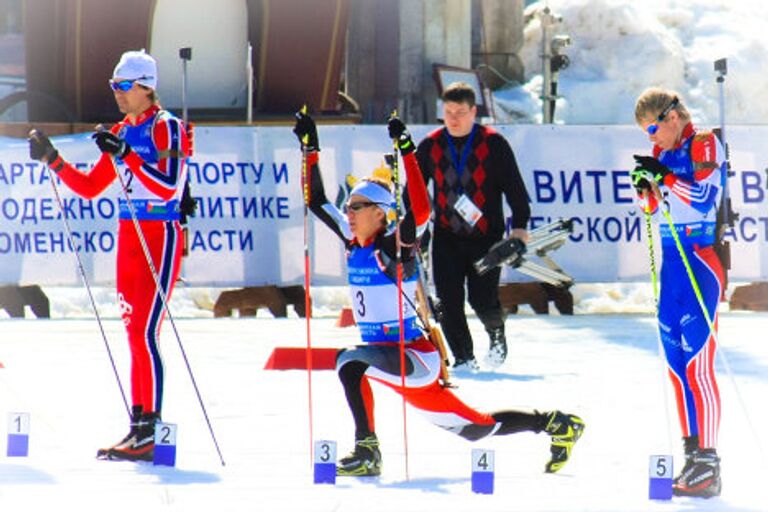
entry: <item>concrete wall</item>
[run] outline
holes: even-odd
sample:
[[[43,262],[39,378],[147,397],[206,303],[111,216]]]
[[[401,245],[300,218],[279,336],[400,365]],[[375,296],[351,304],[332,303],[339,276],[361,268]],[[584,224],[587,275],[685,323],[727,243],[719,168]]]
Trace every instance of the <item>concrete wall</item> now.
[[[524,45],[523,33],[524,23],[523,16],[525,0],[473,0],[474,23],[472,67],[478,70],[483,81],[493,89],[505,85],[510,81],[522,82],[524,78],[524,66],[518,54]]]
[[[437,88],[434,80],[433,65],[438,64],[467,68],[477,68],[483,80],[487,79],[492,87],[502,83],[489,69],[515,80],[522,80],[522,64],[516,54],[523,45],[523,0],[393,0],[384,2],[372,0],[356,0],[351,15],[347,61],[348,93],[360,103],[363,122],[380,122],[384,112],[395,104],[402,116],[410,123],[434,123],[436,119]],[[396,84],[392,85],[391,78],[396,76]],[[397,47],[392,47],[393,38]]]

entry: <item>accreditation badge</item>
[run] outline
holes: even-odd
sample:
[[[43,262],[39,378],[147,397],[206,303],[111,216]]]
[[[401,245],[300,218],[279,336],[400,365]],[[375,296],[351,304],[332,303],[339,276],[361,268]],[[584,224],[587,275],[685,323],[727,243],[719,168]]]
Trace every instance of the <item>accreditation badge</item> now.
[[[461,217],[471,226],[474,226],[482,216],[481,210],[470,200],[466,194],[462,194],[454,205],[454,210],[458,212]]]

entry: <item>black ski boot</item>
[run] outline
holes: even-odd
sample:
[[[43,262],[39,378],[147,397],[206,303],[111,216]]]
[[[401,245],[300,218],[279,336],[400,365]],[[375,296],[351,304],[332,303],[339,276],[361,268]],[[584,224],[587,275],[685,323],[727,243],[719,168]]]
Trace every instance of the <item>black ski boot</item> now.
[[[673,485],[679,484],[684,474],[690,471],[694,463],[693,460],[694,456],[699,448],[699,436],[690,436],[688,437],[683,437],[684,452],[685,462],[683,467],[679,474],[673,480]]]
[[[337,476],[377,476],[381,474],[382,460],[379,448],[379,442],[375,434],[372,434],[361,440],[356,440],[354,452],[339,460],[337,467]]]
[[[134,406],[133,408],[130,429],[128,435],[115,445],[109,448],[98,449],[97,458],[107,460],[152,461],[154,456],[154,442],[155,426],[159,419],[158,413],[142,413],[142,406]]]
[[[717,454],[715,449],[710,448],[708,449],[699,449],[692,455],[690,464],[687,463],[680,475],[676,478],[673,484],[673,493],[677,496],[690,496],[708,498],[720,495],[721,490],[720,465],[719,466],[720,459]]]
[[[562,468],[570,458],[572,448],[582,435],[585,425],[582,419],[575,415],[563,413],[559,411],[549,412],[547,425],[544,430],[551,436],[551,447],[550,445],[551,459],[546,463],[545,472],[550,473],[556,472]]]

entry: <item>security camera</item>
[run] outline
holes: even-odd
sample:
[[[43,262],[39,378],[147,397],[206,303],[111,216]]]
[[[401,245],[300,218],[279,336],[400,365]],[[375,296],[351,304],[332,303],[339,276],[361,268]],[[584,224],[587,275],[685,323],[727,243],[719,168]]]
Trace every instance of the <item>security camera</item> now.
[[[552,52],[556,53],[567,47],[571,46],[571,40],[570,36],[563,34],[554,35],[551,42]]]
[[[715,61],[714,62],[714,70],[720,74],[721,75],[726,75],[727,73],[727,60],[726,58],[722,58]]]

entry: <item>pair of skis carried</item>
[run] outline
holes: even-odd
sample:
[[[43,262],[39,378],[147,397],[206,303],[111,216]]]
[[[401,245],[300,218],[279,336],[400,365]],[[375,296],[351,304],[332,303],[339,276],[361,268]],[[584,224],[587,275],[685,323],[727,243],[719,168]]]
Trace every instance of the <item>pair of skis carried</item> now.
[[[548,253],[561,247],[573,230],[573,221],[560,219],[529,232],[529,241],[527,245],[517,238],[504,239],[494,245],[485,256],[475,263],[476,270],[481,275],[500,265],[507,264],[518,270],[539,280],[559,287],[568,288],[573,284],[573,278],[551,259]],[[431,341],[438,349],[441,355],[441,384],[446,387],[452,387],[448,367],[448,358],[443,335],[439,326],[441,319],[440,304],[430,295],[425,272],[425,264],[419,256],[419,280],[417,288],[417,312],[425,330]],[[533,253],[545,262],[546,266],[534,262],[524,256],[528,253]],[[429,318],[435,319],[433,324]]]
[[[523,273],[536,279],[558,287],[567,288],[571,286],[574,281],[548,254],[564,245],[567,239],[573,231],[573,221],[560,219],[535,229],[529,232],[529,240],[527,244],[517,238],[506,238],[494,244],[486,255],[474,263],[476,271],[481,275],[495,268],[506,264]],[[529,259],[529,254],[534,254],[546,264],[544,266]]]

